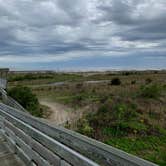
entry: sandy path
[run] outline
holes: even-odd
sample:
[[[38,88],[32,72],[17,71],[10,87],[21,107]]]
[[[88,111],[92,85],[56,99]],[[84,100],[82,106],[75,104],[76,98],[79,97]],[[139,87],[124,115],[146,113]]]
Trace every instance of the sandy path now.
[[[51,114],[50,115],[47,119],[48,120],[52,123],[58,125],[62,125],[62,126],[67,122],[74,127],[77,122],[77,120],[81,118],[85,112],[89,111],[90,107],[88,106],[83,107],[76,110],[65,105],[58,103],[54,101],[48,100],[50,99],[42,98],[44,99],[39,99],[40,104],[44,105],[48,107],[49,107]]]
[[[50,121],[55,123],[56,124],[61,124],[65,123],[65,122],[70,120],[71,116],[72,113],[67,111],[69,110],[69,108],[61,104],[47,100],[42,99],[41,101],[40,99],[40,104],[44,105],[49,107],[51,112],[52,112],[50,116],[48,118]]]

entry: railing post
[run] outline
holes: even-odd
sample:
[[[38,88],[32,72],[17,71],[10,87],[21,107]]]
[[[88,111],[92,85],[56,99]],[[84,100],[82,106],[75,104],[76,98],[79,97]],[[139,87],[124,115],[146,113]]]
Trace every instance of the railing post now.
[[[7,93],[4,89],[0,88],[1,98],[2,96],[2,102],[6,104],[7,104],[8,99],[7,94]]]

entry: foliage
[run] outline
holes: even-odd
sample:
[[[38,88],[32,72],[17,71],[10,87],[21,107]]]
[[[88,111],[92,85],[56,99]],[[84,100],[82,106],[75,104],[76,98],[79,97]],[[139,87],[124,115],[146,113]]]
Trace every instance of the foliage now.
[[[18,81],[29,80],[44,79],[48,79],[53,78],[53,75],[49,74],[50,75],[46,74],[48,75],[40,74],[33,74],[30,73],[22,75],[18,75],[10,77],[9,76],[9,81]]]
[[[123,124],[124,128],[129,128],[133,130],[134,132],[141,131],[146,131],[147,130],[147,126],[144,124],[140,122],[136,121],[131,121],[127,122],[124,122]]]
[[[141,86],[140,91],[141,96],[147,98],[158,98],[161,94],[161,87],[160,86],[156,84],[152,84],[152,85]]]
[[[126,151],[126,152],[131,153],[135,155],[142,155],[144,159],[150,160],[162,166],[165,166],[166,164],[166,152],[165,154],[166,146],[166,136],[162,137],[151,136],[147,136],[145,137],[141,137],[129,138],[125,137],[117,138],[112,138],[105,141],[105,143],[116,147]]]
[[[134,81],[131,81],[131,84],[136,84],[136,80],[132,80]]]
[[[113,78],[111,81],[111,85],[120,85],[121,83],[120,79],[118,78]]]
[[[137,116],[137,112],[135,111],[137,107],[135,104],[131,103],[127,104],[121,103],[117,103],[117,101],[115,101],[108,99],[105,103],[100,106],[96,113],[89,113],[86,117],[87,122],[94,131],[98,134],[98,128],[102,129],[101,133],[102,131],[106,136],[108,133],[108,136],[112,135],[113,136],[118,136],[126,134],[127,130],[131,130],[132,133],[133,131],[136,127],[131,125],[127,125],[129,121],[131,121],[135,120]],[[81,130],[82,125],[81,125],[77,127],[83,132],[82,128]],[[78,122],[83,125],[84,121],[83,121]],[[140,126],[136,126],[141,128],[141,125],[144,126],[142,125],[144,124],[140,124]]]
[[[78,128],[78,132],[82,133],[83,134],[88,136],[92,136],[93,130],[92,126],[91,128],[88,121],[86,120],[88,119],[84,119],[80,121]]]
[[[9,96],[10,96],[20,103],[23,107],[33,115],[36,116],[41,117],[42,115],[42,109],[40,107],[39,102],[35,94],[32,93],[31,89],[27,87],[17,86],[13,88],[8,91]]]
[[[37,80],[35,81],[44,80],[51,80],[51,82],[57,82],[66,81],[67,79],[67,81],[71,80],[69,81],[77,80],[81,79],[82,76],[78,74],[74,74],[60,73],[46,72],[48,73],[42,73],[38,72],[40,73],[35,73],[19,74],[21,73],[13,74],[9,74],[8,81],[10,82],[19,81],[17,82],[21,81],[19,82],[26,81],[32,81]]]
[[[134,154],[156,163],[161,165],[165,165],[166,157],[165,153],[166,149],[162,147],[166,146],[166,130],[162,127],[157,126],[159,125],[150,124],[153,123],[148,121],[150,120],[143,117],[141,112],[140,114],[137,104],[131,100],[127,99],[125,100],[119,97],[120,98],[110,98],[112,99],[107,98],[107,100],[102,102],[99,108],[96,112],[90,113],[85,117],[83,121],[81,120],[79,121],[78,130],[80,133],[87,135],[104,142],[108,144],[126,151],[127,152]],[[152,85],[152,90],[154,88]],[[87,130],[85,130],[86,128],[87,126]],[[152,117],[147,117],[150,118]]]
[[[146,84],[150,84],[152,81],[152,79],[151,78],[147,78],[145,81]]]
[[[125,130],[121,130],[119,129],[118,131],[116,127],[105,127],[104,129],[103,127],[102,134],[108,137],[114,137],[118,136],[118,137],[127,135],[127,132]]]

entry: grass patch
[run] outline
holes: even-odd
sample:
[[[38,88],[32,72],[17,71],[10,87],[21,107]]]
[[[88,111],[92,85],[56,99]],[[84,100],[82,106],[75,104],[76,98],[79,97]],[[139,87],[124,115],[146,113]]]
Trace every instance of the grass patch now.
[[[128,121],[130,122],[125,122],[122,124],[124,128],[128,128],[138,131],[146,131],[147,130],[147,126],[145,124],[135,121]]]
[[[137,155],[143,158],[151,161],[163,166],[166,165],[166,152],[165,154],[166,148],[166,136],[164,137],[160,137],[148,136],[150,137],[125,138],[126,137],[118,138],[110,138],[109,140],[105,141],[105,143],[121,149],[127,152],[132,154]]]
[[[161,87],[160,86],[156,84],[152,84],[152,85],[141,86],[140,91],[141,91],[140,94],[142,97],[149,98],[155,98],[155,99],[159,97],[161,94]]]

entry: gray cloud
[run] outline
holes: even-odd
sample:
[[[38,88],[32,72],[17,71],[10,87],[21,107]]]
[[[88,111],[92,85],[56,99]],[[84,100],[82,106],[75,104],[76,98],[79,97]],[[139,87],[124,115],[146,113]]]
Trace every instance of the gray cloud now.
[[[166,2],[162,0],[157,1],[151,0],[147,1],[147,0],[134,1],[120,0],[112,1],[111,0],[109,5],[107,4],[99,6],[99,9],[104,13],[102,19],[100,20],[110,21],[122,27],[121,32],[115,32],[115,36],[116,35],[120,37],[124,40],[134,41],[135,40],[152,40],[150,41],[158,40],[162,39],[160,40],[166,39]]]
[[[71,59],[67,57],[73,53],[72,57],[93,56],[98,52],[101,56],[105,55],[110,56],[118,56],[124,54],[131,54],[136,55],[136,52],[149,52],[148,55],[152,52],[161,52],[162,56],[166,55],[165,53],[166,41],[166,4],[165,0],[138,0],[140,1],[132,0],[67,0],[32,0],[28,1],[24,0],[0,0],[0,57],[3,57],[3,61],[5,61],[5,57],[22,57],[22,59],[35,57],[39,55],[44,57],[47,56],[56,61],[56,58],[51,57],[61,56],[65,59]],[[6,58],[6,62],[10,59]],[[39,63],[41,58],[38,58]]]

